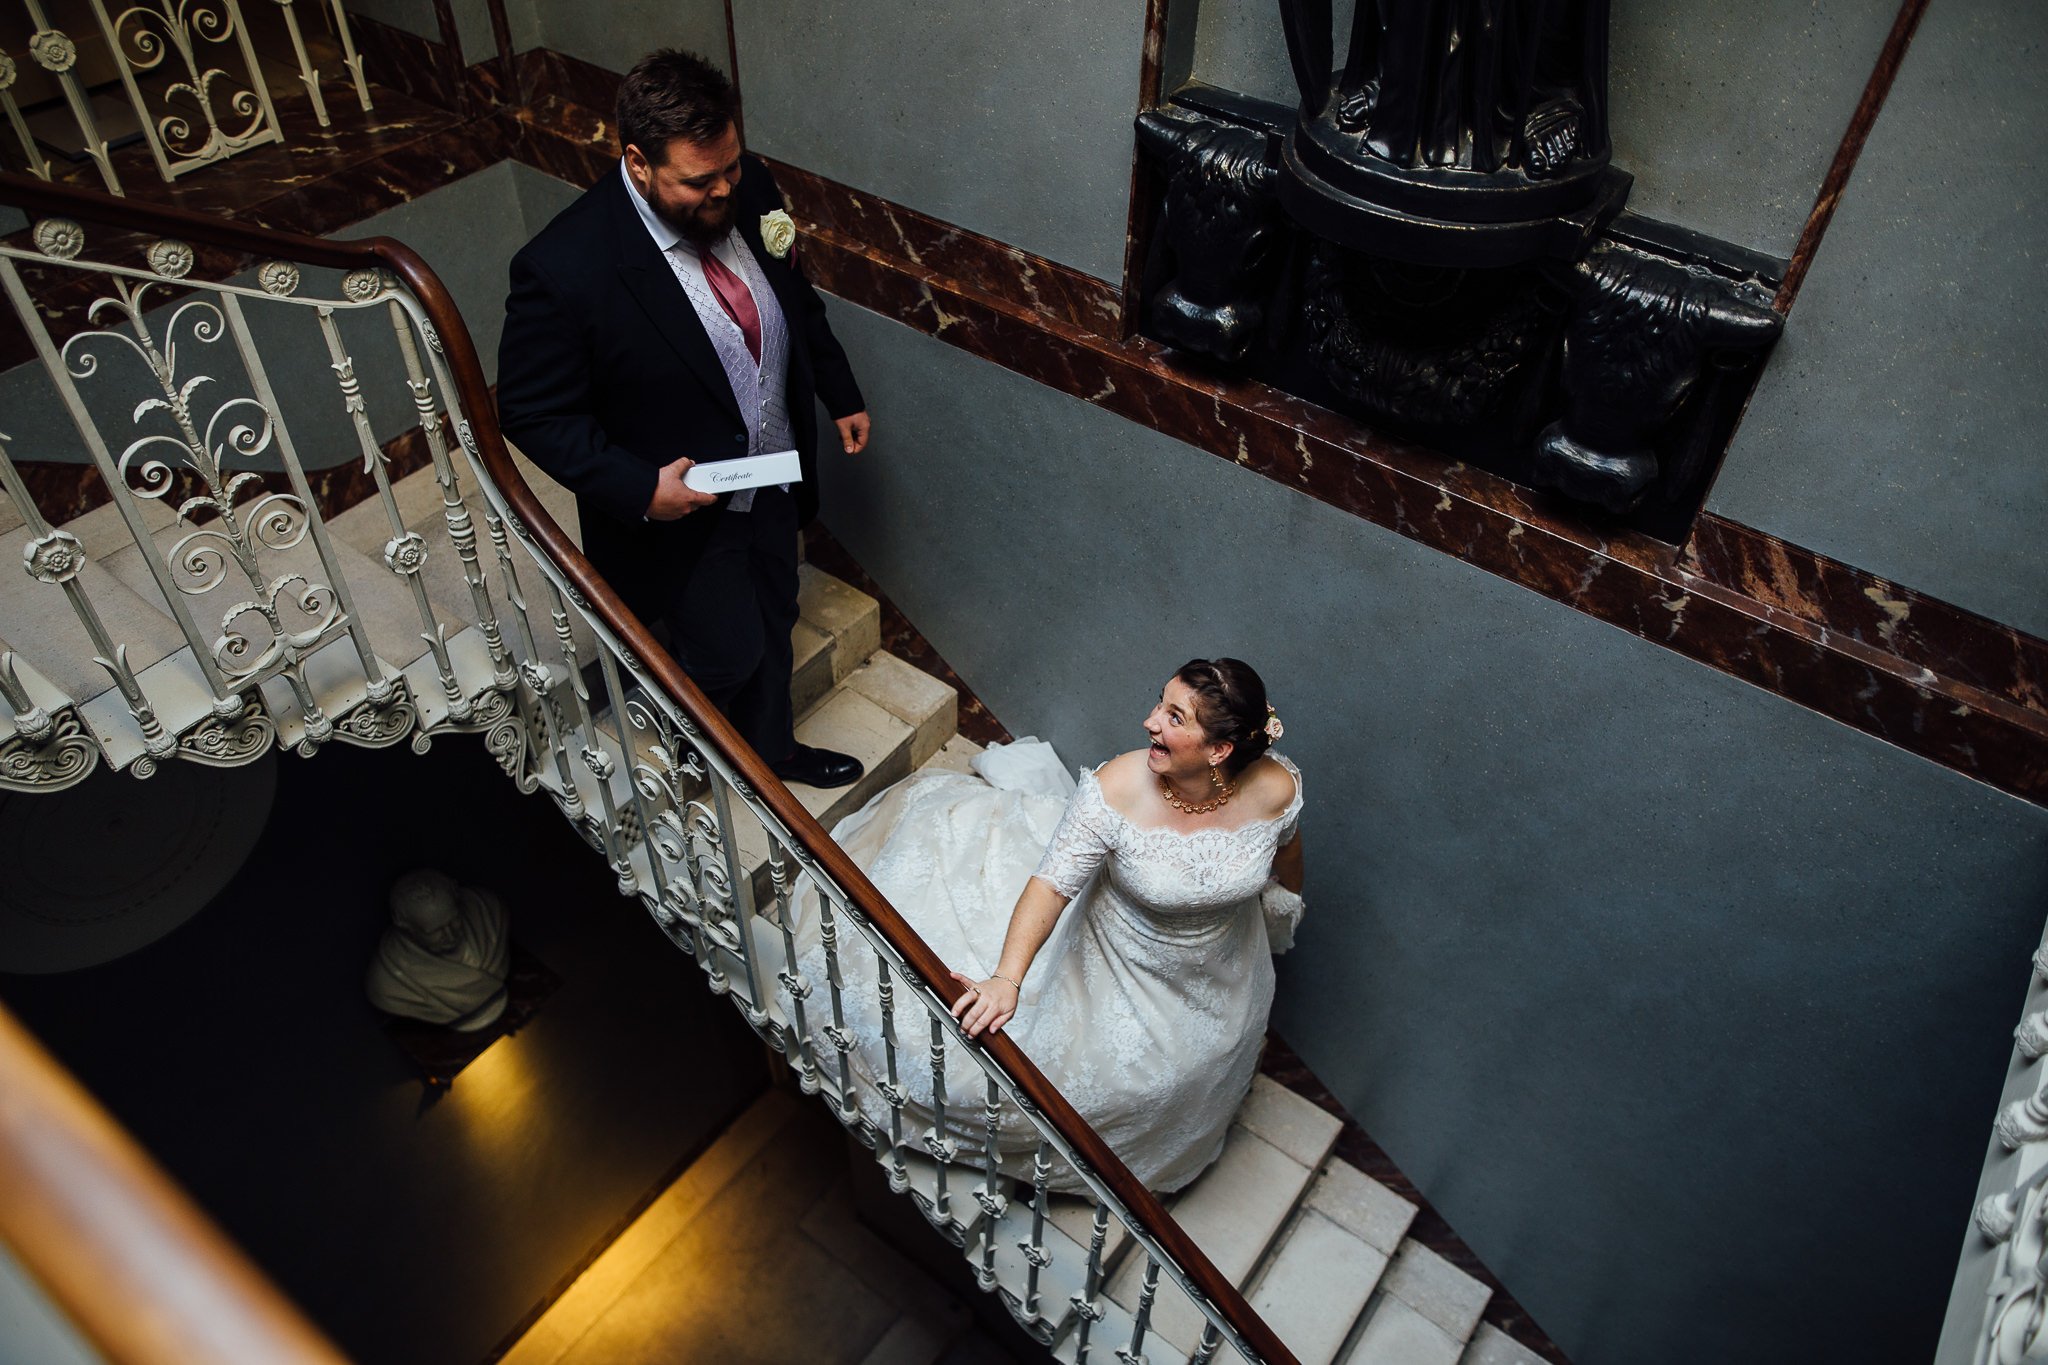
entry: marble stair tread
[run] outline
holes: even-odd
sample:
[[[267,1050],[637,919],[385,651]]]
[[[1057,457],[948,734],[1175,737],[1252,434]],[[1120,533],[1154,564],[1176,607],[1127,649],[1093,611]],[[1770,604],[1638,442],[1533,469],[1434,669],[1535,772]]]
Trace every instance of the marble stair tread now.
[[[575,494],[557,482],[508,441],[506,445],[514,463],[538,499],[565,533],[580,547],[583,543]],[[474,487],[467,468],[461,468],[459,486],[466,488]]]
[[[1431,1249],[1412,1239],[1403,1239],[1381,1281],[1380,1292],[1411,1307],[1447,1335],[1461,1344],[1469,1340],[1477,1327],[1492,1291]]]
[[[842,681],[881,647],[879,602],[866,594],[806,562],[799,565],[799,617],[826,633],[833,640],[832,675],[834,683]]]
[[[78,539],[88,559],[102,560],[132,543],[132,537],[120,506],[109,500],[63,524],[60,529]],[[176,504],[164,498],[135,497],[131,501],[133,508],[152,535],[175,524],[177,519]]]
[[[957,694],[945,682],[886,652],[877,650],[845,677],[843,685],[865,697],[913,728],[909,765],[914,769],[925,765],[955,732],[957,721]]]
[[[1222,1154],[1203,1176],[1171,1201],[1172,1216],[1203,1250],[1221,1274],[1234,1283],[1243,1284],[1263,1258],[1309,1185],[1313,1170],[1235,1121],[1229,1128]],[[1186,1353],[1196,1346],[1205,1321],[1184,1294],[1162,1287],[1153,1311],[1153,1329],[1163,1341]],[[1134,1254],[1126,1259],[1111,1282],[1109,1296],[1129,1310],[1136,1306],[1146,1258]]]
[[[92,661],[99,651],[86,627],[81,623],[63,586],[44,584],[17,570],[0,579],[0,640],[74,701],[83,703],[113,688],[112,677]],[[87,557],[76,578],[116,646],[126,645],[128,664],[137,674],[187,645],[183,633],[163,609],[153,584],[146,593],[138,592],[102,562]]]
[[[1303,1198],[1303,1208],[1316,1210],[1390,1258],[1399,1247],[1418,1211],[1416,1206],[1342,1159],[1331,1159],[1316,1177]]]
[[[862,761],[866,768],[860,780],[846,787],[826,790],[795,782],[788,784],[799,800],[828,831],[882,789],[910,773],[914,728],[857,692],[841,687],[832,692],[796,724],[796,739],[800,744],[847,753]]]
[[[1252,1307],[1274,1330],[1303,1365],[1331,1365],[1389,1263],[1389,1255],[1317,1210],[1306,1205],[1296,1211],[1276,1250],[1246,1295]]]
[[[795,714],[803,714],[825,696],[835,684],[833,673],[834,638],[825,630],[811,622],[800,618],[792,632],[793,659],[791,693]]]
[[[341,540],[330,537],[334,566],[342,581],[338,585],[309,533],[295,545],[283,550],[257,549],[258,568],[268,583],[289,572],[303,575],[308,584],[344,588],[355,616],[367,629],[373,650],[388,662],[401,669],[427,652],[416,600],[410,586],[378,557],[374,559]],[[221,580],[207,592],[186,599],[203,630],[218,631],[226,608],[252,596],[251,586],[231,559]],[[108,557],[105,566],[145,600],[156,601],[159,589],[143,548],[130,541]],[[156,529],[152,538],[160,563],[176,565],[175,546],[202,528],[176,524]],[[289,601],[301,589],[289,588],[279,596],[285,629],[304,629],[312,620]],[[202,546],[212,548],[215,542],[205,538],[187,547],[187,556]],[[252,612],[240,623],[244,630],[253,628],[258,620]],[[176,567],[174,582],[190,582],[190,575]],[[451,634],[461,621],[449,621]]]
[[[25,518],[22,511],[4,490],[0,490],[0,535],[7,535],[17,531],[25,525]]]
[[[1368,1306],[1365,1324],[1341,1359],[1341,1365],[1457,1365],[1464,1351],[1464,1343],[1452,1338],[1410,1305],[1384,1295]]]
[[[1311,1169],[1318,1168],[1329,1154],[1342,1128],[1341,1120],[1295,1092],[1262,1074],[1256,1075],[1246,1099],[1234,1120],[1293,1158],[1298,1163]]]
[[[389,516],[381,496],[374,493],[329,519],[330,533],[365,555],[380,556],[392,533]],[[442,497],[433,466],[429,464],[397,480],[392,486],[393,499],[397,505],[401,525],[408,529],[418,529],[431,518],[442,518]]]
[[[921,767],[928,769],[973,774],[972,759],[984,750],[982,746],[956,733],[949,738]]]
[[[1482,1322],[1461,1358],[1460,1365],[1548,1365],[1544,1358],[1489,1323]]]

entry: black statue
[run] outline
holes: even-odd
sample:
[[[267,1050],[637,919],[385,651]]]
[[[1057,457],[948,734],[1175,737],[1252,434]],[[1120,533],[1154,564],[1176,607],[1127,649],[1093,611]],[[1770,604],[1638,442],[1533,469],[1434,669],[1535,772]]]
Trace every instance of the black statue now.
[[[1139,148],[1166,182],[1142,287],[1144,331],[1155,339],[1525,484],[1550,489],[1666,540],[1682,540],[1782,322],[1768,301],[1783,264],[1672,226],[1622,215],[1631,177],[1610,164],[1606,67],[1609,0],[1358,0],[1342,63],[1333,51],[1332,0],[1279,0],[1300,100],[1295,109],[1193,83],[1138,119]]]
[[[1537,483],[1619,513],[1633,508],[1659,474],[1658,438],[1691,394],[1712,354],[1755,352],[1775,342],[1784,321],[1758,290],[1752,295],[1705,272],[1605,243],[1595,247],[1573,270],[1574,309],[1565,331],[1563,377],[1566,400],[1562,418],[1549,424],[1538,436],[1534,472]]]
[[[1352,247],[1426,264],[1501,265],[1538,256],[1574,256],[1625,201],[1629,178],[1609,167],[1606,79],[1608,0],[1358,0],[1344,66],[1333,66],[1330,0],[1281,0],[1281,11],[1301,98],[1299,120],[1286,146],[1284,200],[1298,219],[1318,234]]]
[[[1168,177],[1165,205],[1148,274],[1157,276],[1146,315],[1149,332],[1158,339],[1232,364],[1243,359],[1265,323],[1265,300],[1283,234],[1272,191],[1276,175],[1264,133],[1179,110],[1146,111],[1138,117],[1138,146]]]
[[[1404,265],[1318,243],[1311,252],[1305,278],[1303,322],[1310,354],[1321,374],[1340,394],[1403,433],[1451,445],[1460,429],[1496,426],[1511,415],[1554,344],[1557,310],[1541,277],[1528,270],[1469,271]]]

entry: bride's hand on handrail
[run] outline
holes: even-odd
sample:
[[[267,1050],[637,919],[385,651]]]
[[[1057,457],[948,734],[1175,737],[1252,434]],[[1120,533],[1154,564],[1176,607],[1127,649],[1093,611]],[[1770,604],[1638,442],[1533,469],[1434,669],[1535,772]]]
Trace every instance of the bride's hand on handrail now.
[[[962,1023],[969,1038],[977,1037],[982,1031],[997,1032],[1014,1016],[1019,1002],[1019,990],[1004,977],[992,977],[978,981],[954,970],[950,975],[966,988],[951,1006],[952,1015]]]

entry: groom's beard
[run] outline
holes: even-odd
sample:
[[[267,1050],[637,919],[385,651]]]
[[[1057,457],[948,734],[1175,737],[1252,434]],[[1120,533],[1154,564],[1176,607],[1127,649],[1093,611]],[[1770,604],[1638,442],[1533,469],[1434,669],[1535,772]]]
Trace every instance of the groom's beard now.
[[[657,216],[686,240],[700,246],[713,244],[725,237],[736,220],[736,203],[731,195],[719,200],[704,199],[694,209],[681,213],[672,211],[651,196],[644,196]]]

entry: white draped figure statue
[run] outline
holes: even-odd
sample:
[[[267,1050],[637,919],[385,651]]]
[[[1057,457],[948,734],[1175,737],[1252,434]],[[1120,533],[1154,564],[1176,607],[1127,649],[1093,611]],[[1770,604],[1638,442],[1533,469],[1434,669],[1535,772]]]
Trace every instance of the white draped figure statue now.
[[[1227,781],[1207,757],[1233,748],[1196,725],[1196,698],[1177,674],[1145,723],[1154,743],[1070,779],[1049,746],[1030,739],[987,750],[973,762],[978,776],[928,770],[900,782],[838,825],[833,835],[969,990],[956,1009],[972,1033],[992,1026],[1006,1031],[1148,1187],[1163,1192],[1181,1189],[1213,1161],[1254,1078],[1274,991],[1273,954],[1289,947],[1302,912],[1297,826],[1302,803],[1299,771],[1285,757],[1262,754],[1279,729],[1256,686],[1253,737],[1236,725],[1236,749],[1252,751]],[[837,946],[858,1104],[886,1132],[890,1113],[877,1085],[887,1077],[874,956],[843,930]],[[933,1089],[924,1016],[897,992],[898,1081],[908,1094],[905,1131],[914,1135],[932,1124]],[[949,1133],[977,1155],[984,1141],[984,1075],[959,1046],[949,1046],[945,1082]],[[1028,1179],[1039,1136],[1013,1108],[1005,1104],[997,1143],[1005,1172]],[[827,978],[814,898],[800,887],[796,932],[800,970],[814,984]],[[1077,1190],[1078,1178],[1061,1164],[1051,1187]]]
[[[444,873],[423,869],[406,873],[393,884],[389,899],[391,921],[366,974],[365,988],[372,1004],[388,1013],[469,1032],[495,1022],[506,1006],[510,948],[505,907],[493,893],[462,886]]]

